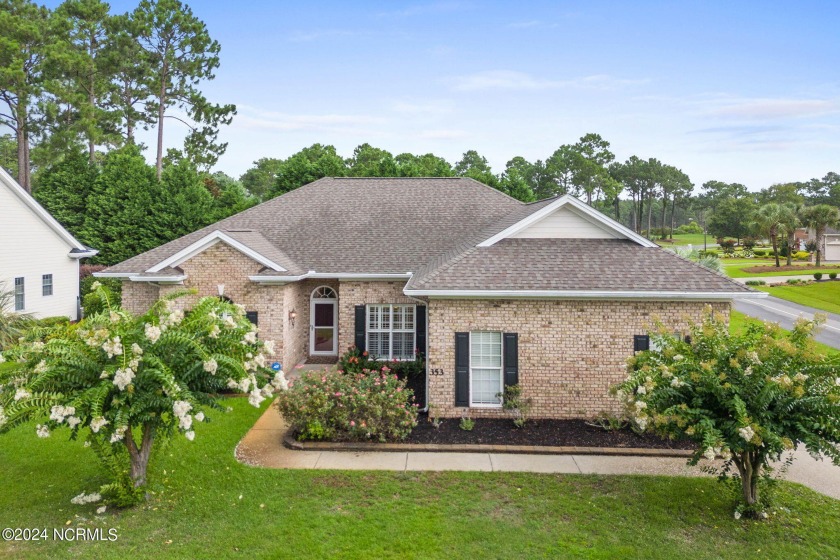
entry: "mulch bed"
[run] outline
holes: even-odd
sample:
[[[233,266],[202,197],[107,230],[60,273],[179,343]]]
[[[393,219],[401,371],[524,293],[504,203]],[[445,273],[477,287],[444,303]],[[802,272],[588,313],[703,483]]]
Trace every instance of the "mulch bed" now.
[[[785,272],[793,272],[807,270],[817,270],[827,272],[838,272],[840,269],[836,266],[822,266],[818,269],[815,265],[811,264],[812,265],[794,265],[788,266],[784,265],[777,267],[772,265],[758,266],[743,268],[742,271],[746,273],[763,273],[784,271]]]
[[[459,428],[460,419],[444,419],[437,429],[429,420],[427,414],[419,414],[418,425],[403,443],[428,444],[477,444],[500,445],[551,446],[634,448],[667,449],[694,449],[694,444],[689,441],[672,441],[648,434],[638,435],[628,428],[620,430],[605,430],[599,427],[590,425],[582,420],[531,420],[522,428],[516,428],[511,419],[476,419],[474,429],[468,432]]]

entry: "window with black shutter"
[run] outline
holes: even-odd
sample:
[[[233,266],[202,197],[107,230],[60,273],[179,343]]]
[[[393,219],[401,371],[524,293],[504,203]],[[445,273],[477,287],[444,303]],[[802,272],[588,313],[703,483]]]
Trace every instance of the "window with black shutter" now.
[[[649,335],[634,335],[634,352],[647,351],[650,347],[650,339]]]

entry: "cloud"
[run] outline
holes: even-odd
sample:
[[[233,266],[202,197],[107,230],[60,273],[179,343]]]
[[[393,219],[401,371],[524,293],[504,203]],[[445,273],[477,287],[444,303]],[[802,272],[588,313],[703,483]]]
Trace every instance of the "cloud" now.
[[[425,4],[418,4],[394,11],[384,12],[377,14],[380,17],[410,17],[434,14],[447,13],[464,9],[467,6],[461,2],[434,2]]]
[[[499,90],[529,90],[533,91],[554,89],[571,88],[601,90],[615,89],[621,87],[645,83],[648,80],[634,80],[620,79],[601,74],[582,77],[565,80],[553,80],[538,78],[523,72],[507,70],[493,70],[470,74],[465,76],[458,77],[453,80],[453,88],[458,91]]]
[[[689,131],[689,134],[723,134],[735,137],[744,137],[760,135],[766,135],[772,133],[786,133],[790,131],[790,127],[763,125],[734,125],[732,126],[723,126],[703,128]]]
[[[458,139],[466,137],[468,133],[462,130],[446,129],[441,129],[437,130],[426,130],[421,132],[417,137],[425,139],[443,140]]]
[[[240,113],[234,120],[234,126],[252,129],[290,131],[355,129],[359,127],[384,124],[387,120],[380,116],[364,115],[321,114],[291,114],[262,110],[256,107],[240,106]]]
[[[506,28],[517,29],[525,29],[540,28],[553,29],[559,27],[559,24],[555,23],[550,23],[544,22],[540,20],[530,20],[528,21],[523,21],[513,22],[507,25]]]
[[[323,40],[341,39],[360,35],[359,32],[348,30],[326,29],[321,30],[299,31],[292,32],[287,39],[290,42],[309,42]]]
[[[392,103],[391,110],[397,113],[415,115],[439,115],[448,114],[452,112],[454,108],[453,102],[449,100],[434,100],[422,101],[400,100]]]
[[[708,111],[709,115],[718,117],[759,120],[792,118],[816,116],[839,111],[840,107],[836,101],[823,99],[779,99],[758,98],[729,102]]]

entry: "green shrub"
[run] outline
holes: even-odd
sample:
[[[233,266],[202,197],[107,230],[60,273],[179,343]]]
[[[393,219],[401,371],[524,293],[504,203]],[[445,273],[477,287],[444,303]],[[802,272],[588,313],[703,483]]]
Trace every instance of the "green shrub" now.
[[[713,249],[706,249],[708,250],[703,250],[699,251],[699,256],[700,258],[707,257],[717,257],[719,256],[719,252],[717,250]]]
[[[807,261],[810,257],[810,253],[806,251],[798,251],[794,253],[792,253],[792,257],[797,260],[803,261]]]
[[[417,405],[413,403],[412,391],[406,389],[405,381],[399,379],[386,365],[379,370],[364,369],[361,373],[351,374],[340,371],[308,372],[290,384],[289,390],[278,395],[277,406],[299,439],[325,439],[335,441],[378,441],[382,442],[406,439],[417,422]]]
[[[801,280],[797,279],[793,279],[793,278],[787,280],[787,284],[799,284]]]
[[[753,250],[757,243],[757,239],[753,238],[748,237],[741,240],[741,246],[746,249]]]
[[[748,280],[747,282],[746,280],[746,285],[754,286],[765,285],[766,285],[766,282],[762,280]]]
[[[815,273],[814,272],[813,277],[816,279],[814,280],[820,281],[822,278],[823,277],[823,273],[819,272]]]
[[[532,398],[523,398],[521,385],[515,385],[506,385],[503,392],[496,395],[497,397],[501,397],[503,409],[512,413],[514,425],[520,428],[524,427],[529,417],[530,411],[532,407]]]
[[[355,346],[350,346],[346,352],[340,358],[337,366],[339,370],[349,374],[357,374],[367,370],[381,370],[383,366],[387,366],[393,374],[396,374],[401,379],[413,379],[424,376],[425,368],[425,362],[422,355],[417,353],[414,360],[404,360],[380,361],[371,359],[367,351],[362,352]]]
[[[768,252],[767,250],[761,249],[753,249],[753,253],[755,257],[763,257],[767,256]]]
[[[675,229],[674,232],[676,234],[703,234],[703,229],[699,224],[695,222],[690,222],[690,223],[682,225]]]
[[[122,283],[120,279],[112,278],[97,279],[91,275],[81,277],[80,284],[80,292],[84,314],[86,317],[103,311],[106,307],[102,299],[95,294],[91,287],[97,280],[101,286],[106,289],[109,301],[111,305],[117,307],[121,306],[121,297]]]
[[[459,424],[460,429],[467,431],[472,431],[475,425],[475,421],[468,417],[462,417]]]
[[[832,272],[830,273],[829,274],[829,279],[834,280],[837,278],[837,274],[836,272]]]

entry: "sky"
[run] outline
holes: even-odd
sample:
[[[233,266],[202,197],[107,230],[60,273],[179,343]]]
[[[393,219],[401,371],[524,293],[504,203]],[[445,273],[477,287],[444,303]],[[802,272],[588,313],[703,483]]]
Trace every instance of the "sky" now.
[[[711,179],[742,183],[754,191],[779,182],[806,180],[840,170],[840,41],[836,40],[840,2],[711,1],[529,2],[432,1],[428,2],[201,1],[187,2],[222,47],[216,78],[200,87],[212,102],[237,104],[238,114],[219,136],[230,145],[215,168],[237,177],[261,157],[285,158],[312,143],[333,144],[341,155],[349,158],[355,146],[366,142],[394,153],[434,153],[454,163],[470,148],[485,156],[498,174],[513,156],[545,160],[562,144],[571,144],[590,131],[608,140],[618,160],[655,157],[686,172],[697,186]],[[172,119],[166,147],[179,147],[184,130]],[[129,11],[137,1],[112,1],[113,12]],[[153,156],[154,136],[142,137]]]

